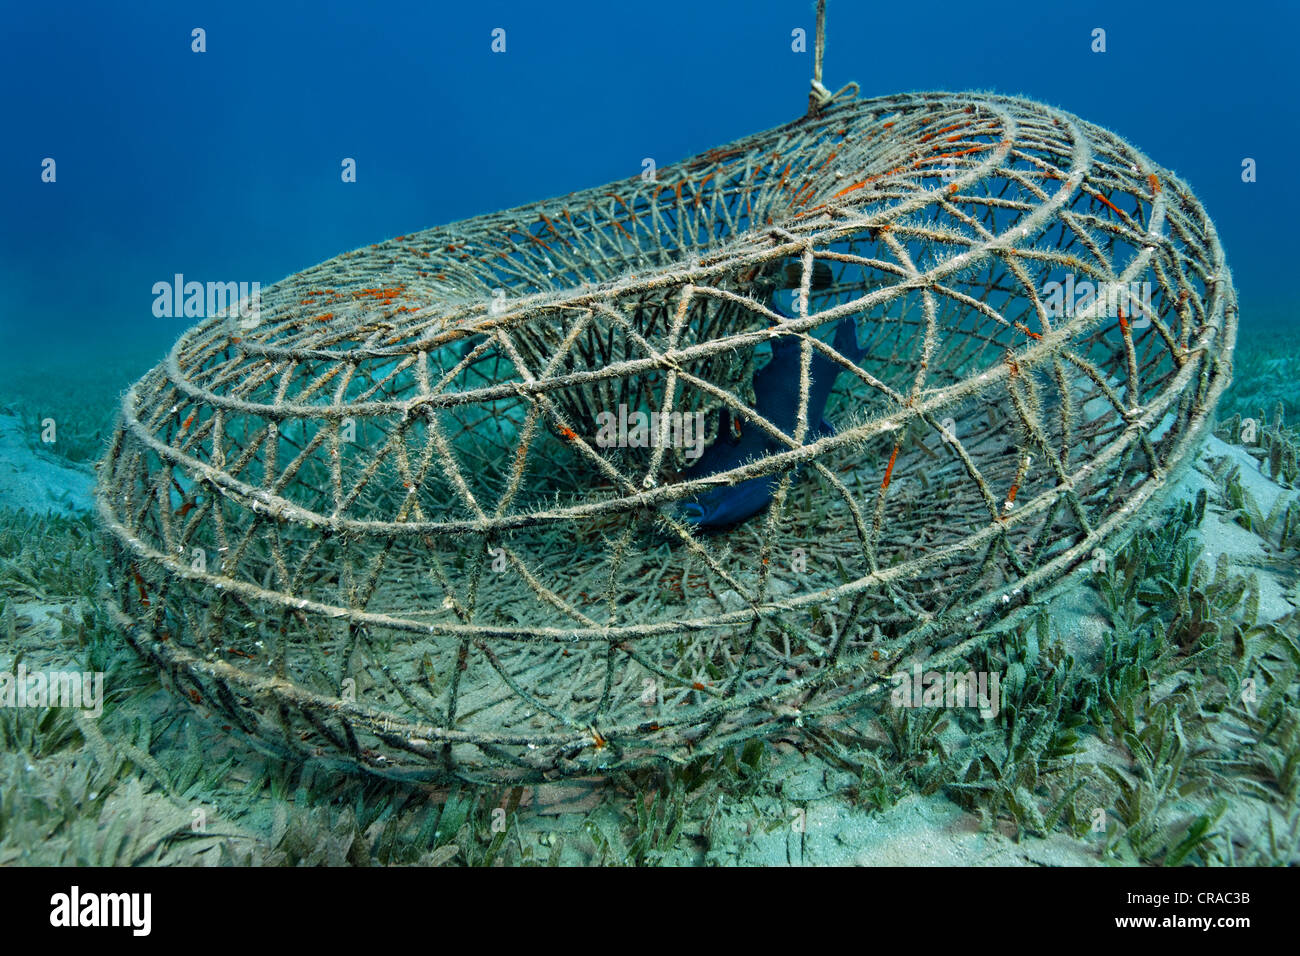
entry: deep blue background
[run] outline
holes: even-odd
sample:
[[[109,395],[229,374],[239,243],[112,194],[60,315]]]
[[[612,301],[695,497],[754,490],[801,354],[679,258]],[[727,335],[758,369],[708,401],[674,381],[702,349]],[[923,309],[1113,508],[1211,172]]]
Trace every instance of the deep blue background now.
[[[78,3],[5,4],[0,40],[0,356],[32,367],[46,361],[162,355],[185,322],[153,318],[151,285],[180,271],[191,279],[270,282],[346,250],[399,234],[640,173],[643,156],[663,164],[789,120],[805,110],[812,55],[790,52],[791,29],[813,30],[815,5],[807,0],[658,0],[654,2],[285,3],[233,1],[185,4],[157,0],[121,5]],[[1244,334],[1267,321],[1297,322],[1290,302],[1300,204],[1295,4],[1262,2],[930,3],[830,1],[825,79],[832,89],[856,79],[867,96],[917,89],[984,89],[1039,98],[1116,131],[1191,183],[1217,223],[1239,288]],[[340,160],[358,159],[358,183],[340,182]],[[205,27],[209,52],[191,53],[190,29]],[[1090,53],[1091,29],[1107,29],[1108,53]],[[1241,159],[1257,159],[1259,182],[1241,183]],[[58,183],[40,183],[40,162],[57,159]],[[492,54],[490,32],[507,29],[508,51]]]

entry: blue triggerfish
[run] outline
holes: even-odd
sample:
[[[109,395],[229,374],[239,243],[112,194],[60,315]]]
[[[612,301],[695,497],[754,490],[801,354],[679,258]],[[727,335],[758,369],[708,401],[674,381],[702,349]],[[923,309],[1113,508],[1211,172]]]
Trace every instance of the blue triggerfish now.
[[[770,361],[754,374],[755,411],[778,429],[793,437],[798,413],[801,358],[801,339],[797,336],[783,336],[773,341]],[[773,498],[781,476],[779,472],[713,488],[679,506],[682,515],[689,525],[702,529],[717,529],[744,521],[765,508]],[[682,476],[688,481],[723,472],[790,447],[746,423],[735,436],[730,410],[722,408],[716,440]],[[810,359],[810,381],[807,413],[810,425],[805,441],[811,442],[835,432],[823,415],[841,366],[815,350]],[[848,360],[858,363],[866,353],[857,343],[856,323],[851,316],[839,321],[831,346]],[[813,288],[829,284],[829,269],[818,263],[825,273],[815,271]],[[791,318],[776,303],[772,309],[787,318]],[[798,272],[787,267],[786,275]]]

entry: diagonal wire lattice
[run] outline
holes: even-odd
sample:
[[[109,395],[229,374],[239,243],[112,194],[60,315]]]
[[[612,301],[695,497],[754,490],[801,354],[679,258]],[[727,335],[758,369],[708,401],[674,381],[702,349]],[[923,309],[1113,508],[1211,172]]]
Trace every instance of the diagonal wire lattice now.
[[[352,252],[285,279],[263,294],[255,323],[233,312],[200,322],[123,398],[120,424],[99,472],[98,503],[116,615],[133,646],[160,667],[182,696],[261,744],[390,772],[512,782],[608,770],[705,753],[798,720],[879,702],[900,664],[924,649],[932,664],[961,659],[991,619],[1021,608],[1124,531],[1189,458],[1229,377],[1237,314],[1232,282],[1213,225],[1186,185],[1112,133],[1036,102],[990,95],[936,93],[831,102],[797,121],[635,179],[406,236]],[[712,444],[725,408],[740,429],[759,429],[777,450],[710,476],[689,473],[689,449],[671,440],[672,414],[698,415]],[[729,530],[704,535],[682,520],[679,503],[755,476],[780,476],[770,508]],[[787,435],[759,412],[753,381],[780,336],[799,341],[796,429]],[[660,414],[654,439],[611,446],[599,440],[597,420],[620,409]],[[841,369],[827,411],[834,433],[816,430],[808,390],[815,357]],[[867,354],[856,363],[829,345],[827,333],[849,318]],[[781,285],[793,285],[793,316],[771,306]]]

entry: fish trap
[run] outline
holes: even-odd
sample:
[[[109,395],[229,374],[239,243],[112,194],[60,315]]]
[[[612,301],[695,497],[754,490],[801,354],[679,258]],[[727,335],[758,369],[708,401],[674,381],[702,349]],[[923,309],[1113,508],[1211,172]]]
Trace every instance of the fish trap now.
[[[908,659],[959,662],[991,619],[1025,606],[1065,573],[1104,552],[1188,459],[1228,378],[1237,322],[1233,287],[1213,225],[1184,182],[1111,133],[1042,104],[1007,97],[940,93],[850,101],[642,177],[405,236],[340,256],[275,284],[256,302],[199,323],[123,398],[120,423],[99,473],[98,499],[116,615],[131,643],[200,709],[264,745],[392,772],[513,782],[685,759],[787,724],[879,701]],[[727,529],[692,526],[683,505],[760,478],[770,506]],[[704,471],[699,453],[748,431],[765,451]],[[787,374],[754,387],[780,347],[797,357]],[[852,358],[835,344],[846,321],[856,340]]]

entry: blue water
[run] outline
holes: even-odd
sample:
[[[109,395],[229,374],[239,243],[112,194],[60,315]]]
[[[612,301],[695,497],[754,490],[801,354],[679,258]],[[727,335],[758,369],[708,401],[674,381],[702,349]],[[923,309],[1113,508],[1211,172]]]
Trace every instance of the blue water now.
[[[340,252],[402,233],[638,174],[647,155],[660,165],[792,119],[805,109],[812,56],[790,51],[792,28],[814,29],[814,3],[747,0],[547,3],[151,2],[120,5],[77,3],[6,4],[0,34],[0,357],[25,367],[127,358],[145,367],[162,354],[187,321],[152,316],[152,285],[180,273],[191,279],[271,282]],[[1297,323],[1291,292],[1300,192],[1293,166],[1300,149],[1294,45],[1300,16],[1294,3],[1123,2],[1002,4],[995,15],[985,3],[859,3],[831,0],[825,78],[832,89],[856,79],[867,96],[917,89],[985,89],[1040,98],[1114,130],[1191,183],[1217,224],[1239,289],[1244,335],[1269,322]],[[358,182],[340,182],[342,158],[358,160]],[[1107,29],[1107,53],[1090,52],[1092,28]],[[208,52],[191,53],[191,28],[206,29]],[[1242,158],[1257,160],[1258,182],[1241,182]],[[39,180],[44,157],[57,160],[57,183]],[[495,26],[506,29],[506,53],[489,50]]]

